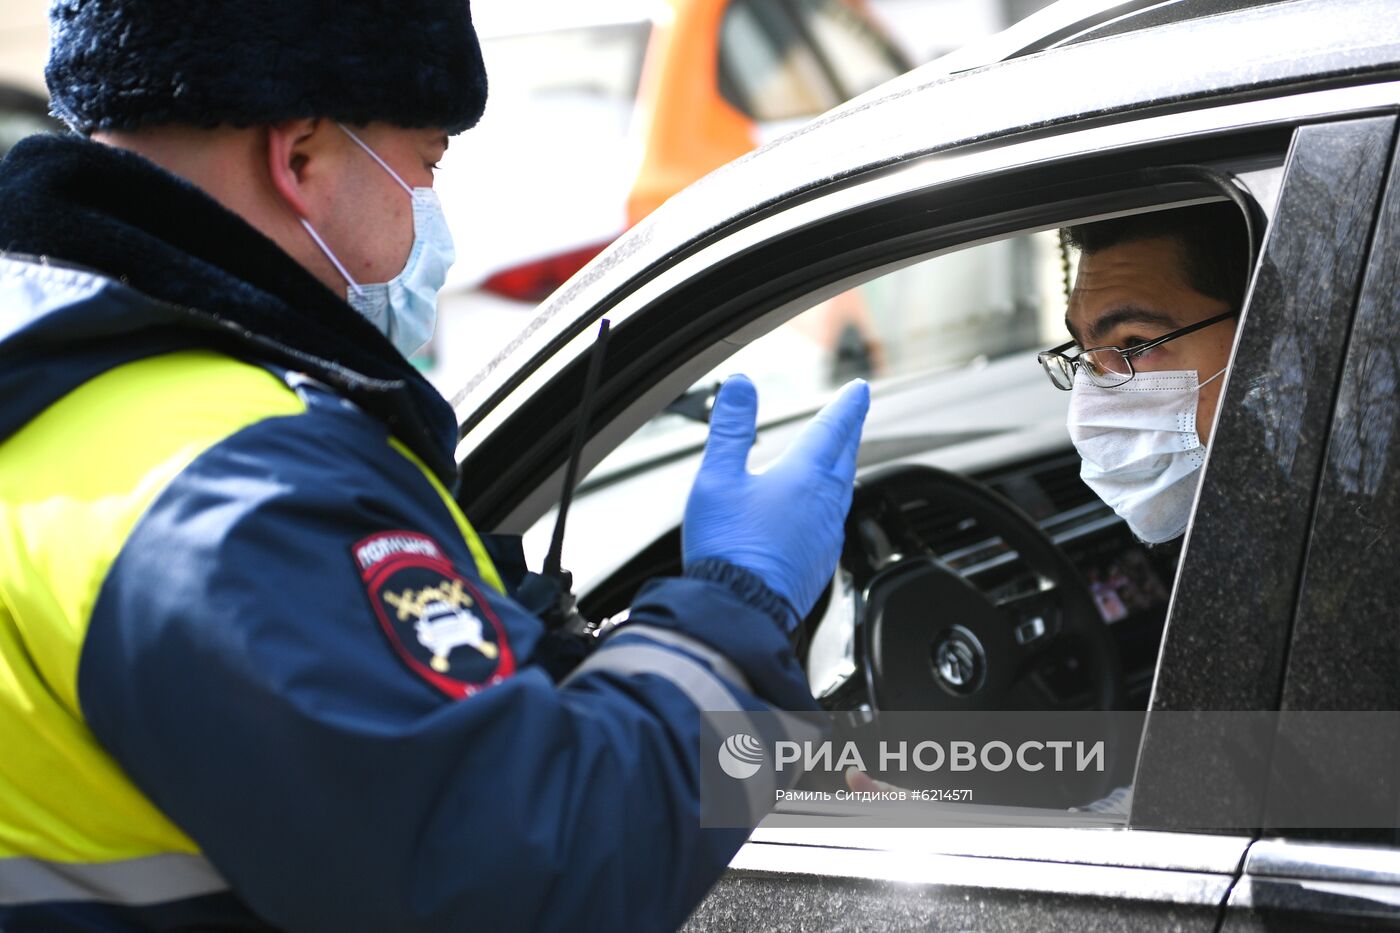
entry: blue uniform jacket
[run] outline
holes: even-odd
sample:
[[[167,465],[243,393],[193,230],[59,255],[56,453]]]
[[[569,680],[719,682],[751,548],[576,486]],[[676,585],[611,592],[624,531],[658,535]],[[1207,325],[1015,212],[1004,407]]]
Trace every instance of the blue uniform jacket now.
[[[0,926],[6,929],[663,930],[682,923],[742,843],[745,831],[700,828],[701,711],[814,708],[782,627],[779,603],[753,576],[722,563],[648,585],[631,608],[631,620],[558,684],[535,662],[543,625],[516,603],[447,492],[454,430],[449,410],[376,332],[213,202],[138,158],[74,139],[24,143],[0,169],[0,198],[16,194],[0,242],[77,263],[72,271],[24,254],[0,259],[0,533],[16,543],[0,557],[0,681],[19,685],[0,694],[0,717],[22,732],[32,719],[31,760],[0,772]],[[155,198],[179,219],[153,220],[137,206]],[[47,802],[44,786],[63,787],[72,808]],[[103,821],[103,813],[137,813],[149,801],[150,817]]]

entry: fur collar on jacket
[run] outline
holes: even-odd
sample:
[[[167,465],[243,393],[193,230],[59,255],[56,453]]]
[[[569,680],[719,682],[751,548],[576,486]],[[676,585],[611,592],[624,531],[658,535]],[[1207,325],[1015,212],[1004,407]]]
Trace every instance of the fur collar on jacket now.
[[[197,188],[137,155],[74,136],[34,136],[19,143],[0,165],[0,251],[43,257],[91,269],[162,302],[194,309],[223,326],[191,331],[191,342],[226,345],[229,332],[243,331],[262,339],[250,342],[240,355],[291,366],[335,387],[382,420],[450,484],[454,478],[455,418],[447,402],[380,332],[266,237]],[[288,353],[266,352],[269,342]],[[224,336],[216,342],[205,338],[214,331]]]

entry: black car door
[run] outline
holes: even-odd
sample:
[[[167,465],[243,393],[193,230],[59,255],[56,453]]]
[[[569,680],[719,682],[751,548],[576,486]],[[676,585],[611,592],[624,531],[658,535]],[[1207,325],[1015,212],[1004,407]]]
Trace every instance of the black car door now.
[[[1400,153],[1390,158],[1388,185],[1367,251],[1369,257],[1345,343],[1345,356],[1326,442],[1306,559],[1301,566],[1299,599],[1293,619],[1280,707],[1286,716],[1323,710],[1339,730],[1362,728],[1366,734],[1358,754],[1321,757],[1315,747],[1295,750],[1302,760],[1288,763],[1327,776],[1309,787],[1316,804],[1347,805],[1335,811],[1343,822],[1354,813],[1358,798],[1368,798],[1377,817],[1388,812],[1389,821],[1326,830],[1265,826],[1265,838],[1250,847],[1242,877],[1231,892],[1224,930],[1400,929],[1400,837],[1395,830],[1400,782],[1400,743],[1395,726],[1400,705],[1400,577],[1396,572],[1400,515],[1400,295]],[[1298,782],[1277,766],[1270,801],[1298,792]]]

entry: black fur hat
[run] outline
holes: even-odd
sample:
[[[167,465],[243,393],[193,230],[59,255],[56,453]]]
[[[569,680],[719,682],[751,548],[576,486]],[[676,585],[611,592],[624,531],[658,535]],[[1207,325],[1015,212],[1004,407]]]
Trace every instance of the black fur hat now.
[[[50,0],[51,49],[46,74],[54,114],[79,132],[167,124],[248,126],[301,117],[326,117],[357,124],[382,121],[405,127],[442,127],[454,134],[477,123],[486,100],[486,78],[467,0]]]

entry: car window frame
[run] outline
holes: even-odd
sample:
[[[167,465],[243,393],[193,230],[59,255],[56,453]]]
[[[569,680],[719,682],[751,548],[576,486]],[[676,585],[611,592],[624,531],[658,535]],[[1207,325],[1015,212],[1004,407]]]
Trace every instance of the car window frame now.
[[[526,413],[540,398],[577,399],[583,380],[584,360],[592,344],[592,324],[605,315],[614,322],[609,356],[625,359],[626,367],[605,364],[593,419],[592,439],[584,449],[582,476],[637,426],[614,422],[621,408],[611,396],[629,391],[618,382],[629,382],[641,358],[660,354],[642,345],[625,352],[619,347],[632,321],[652,310],[677,281],[716,269],[780,231],[800,232],[835,216],[845,217],[915,190],[935,193],[962,178],[986,179],[991,188],[1022,171],[1007,166],[1028,166],[1025,175],[1052,170],[1055,165],[1137,145],[1140,134],[1191,150],[1196,146],[1220,146],[1221,157],[1230,157],[1228,142],[1263,133],[1281,137],[1285,148],[1288,133],[1278,128],[1296,110],[1329,112],[1360,88],[1302,94],[1290,100],[1228,104],[1207,113],[1185,113],[1071,131],[990,150],[981,147],[955,154],[936,153],[882,172],[764,209],[696,250],[676,254],[664,268],[650,268],[568,323],[567,328],[483,404],[462,415],[460,504],[487,526],[521,534],[548,510],[562,476],[564,454],[572,434],[572,406],[557,411]],[[707,346],[737,333],[736,339],[745,342],[744,328],[756,315],[708,332]],[[669,385],[650,402],[658,410],[689,387]],[[520,469],[522,462],[534,466],[542,446],[548,446],[549,472]],[[506,424],[521,418],[538,426],[525,434],[502,431]],[[704,322],[686,320],[674,336],[688,340]],[[509,487],[532,489],[535,494],[524,499]],[[930,249],[914,244],[908,261]],[[708,367],[697,364],[686,377],[703,375]],[[834,282],[830,295],[853,282]],[[813,300],[826,296],[806,288]],[[492,441],[511,434],[509,444]]]

